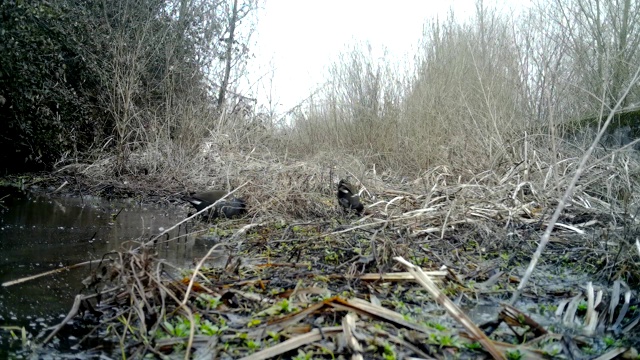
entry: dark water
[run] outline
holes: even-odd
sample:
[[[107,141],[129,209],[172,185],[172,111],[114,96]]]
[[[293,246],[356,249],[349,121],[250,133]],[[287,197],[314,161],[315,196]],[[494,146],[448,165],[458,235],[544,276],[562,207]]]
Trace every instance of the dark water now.
[[[156,205],[142,205],[133,201],[109,202],[93,197],[47,197],[13,191],[9,196],[0,193],[0,283],[53,270],[85,261],[99,259],[107,252],[133,248],[138,245],[132,241],[147,239],[182,220],[185,213],[169,207]],[[13,326],[25,327],[31,334],[37,334],[43,327],[56,325],[70,310],[74,297],[82,288],[81,281],[90,274],[90,266],[86,266],[7,287],[0,286],[0,327]],[[156,247],[160,257],[179,266],[188,266],[197,257],[205,253],[211,244],[184,236]],[[8,331],[0,329],[0,358],[5,358],[9,349],[15,347],[15,341],[11,343]],[[178,237],[178,231],[174,229],[169,235],[170,239]]]

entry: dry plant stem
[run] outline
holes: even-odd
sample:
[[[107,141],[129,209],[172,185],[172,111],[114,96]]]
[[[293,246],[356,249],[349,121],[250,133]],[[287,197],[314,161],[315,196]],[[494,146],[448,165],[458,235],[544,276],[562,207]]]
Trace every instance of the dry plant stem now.
[[[361,352],[363,352],[362,346],[357,339],[354,334],[356,329],[356,315],[350,312],[342,318],[343,337],[347,345],[350,349],[352,354],[352,359],[355,357],[362,358]]]
[[[425,353],[419,348],[415,345],[411,343],[380,329],[377,329],[373,326],[368,326],[369,331],[375,334],[375,336],[387,337],[390,341],[400,345],[409,349],[424,359],[434,359]]]
[[[633,77],[625,92],[619,99],[613,109],[611,109],[607,118],[591,145],[582,157],[578,167],[567,188],[563,196],[560,200],[551,219],[545,231],[525,273],[511,299],[509,304],[514,305],[518,299],[532,274],[535,267],[541,255],[549,240],[551,234],[566,204],[570,199],[577,182],[585,169],[586,163],[614,117],[616,110],[620,108],[622,102],[628,94],[632,86],[639,80],[640,74],[640,66]]]
[[[422,269],[407,261],[401,256],[393,258],[406,267],[409,272],[413,275],[416,282],[423,286],[438,303],[444,307],[448,314],[468,330],[474,336],[475,340],[479,341],[487,352],[495,359],[505,359],[504,355],[500,352],[482,330],[479,329],[467,315],[463,312],[448,298],[440,291],[431,278],[422,271]]]
[[[195,279],[198,274],[200,269],[206,260],[211,255],[214,250],[224,244],[217,244],[211,247],[207,254],[203,257],[194,269],[183,299],[179,304],[179,308],[184,308],[188,314],[190,322],[190,333],[185,355],[185,359],[188,360],[190,355],[190,349],[193,344],[195,332],[195,325],[192,312],[187,306],[185,306],[188,300],[190,292],[193,286]],[[202,210],[206,211],[209,207]],[[216,205],[215,203],[210,206]]]
[[[91,265],[95,263],[99,263],[103,260],[92,260],[76,264],[53,270],[38,274],[10,281],[2,283],[2,287],[7,287],[21,283],[29,281],[34,280],[41,277],[55,274],[64,271],[87,265]]]
[[[188,293],[185,297],[185,301],[181,303],[177,296],[161,282],[157,280],[160,279],[159,274],[160,269],[158,264],[156,271],[157,278],[152,276],[148,273],[146,274],[151,280],[155,282],[158,287],[164,291],[164,293],[169,295],[176,303],[181,305],[174,311],[178,311],[181,307],[186,312],[190,322],[190,331],[189,340],[185,355],[185,359],[188,359],[190,355],[190,348],[192,347],[195,334],[195,324],[193,314],[190,308],[185,306]],[[163,304],[161,316],[158,317],[160,318],[164,317],[165,308],[164,301],[164,296],[162,299]]]
[[[62,328],[69,321],[78,314],[81,303],[84,299],[84,295],[76,295],[72,308],[67,315],[60,324],[56,326],[54,330],[50,333],[44,341],[43,340],[42,346],[46,345]]]
[[[314,329],[305,334],[288,339],[272,347],[263,350],[242,358],[240,360],[260,360],[272,358],[292,350],[311,343],[322,340],[324,336],[331,336],[342,332],[342,326],[334,326],[332,327],[326,327],[319,329]]]

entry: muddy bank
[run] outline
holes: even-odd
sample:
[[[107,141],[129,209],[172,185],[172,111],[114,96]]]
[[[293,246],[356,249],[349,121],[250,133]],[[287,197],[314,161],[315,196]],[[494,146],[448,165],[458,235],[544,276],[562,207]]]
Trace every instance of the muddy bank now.
[[[513,308],[505,306],[518,284],[558,201],[496,175],[472,184],[438,181],[428,187],[371,182],[369,187],[362,186],[365,215],[344,214],[337,205],[336,188],[322,180],[297,183],[301,190],[263,193],[241,189],[253,196],[249,215],[236,220],[197,225],[211,241],[197,259],[198,266],[176,278],[162,270],[169,266],[151,242],[133,251],[120,251],[106,256],[96,272],[89,273],[72,319],[92,318],[104,321],[76,345],[94,355],[140,357],[146,354],[183,357],[186,352],[232,358],[280,353],[283,357],[335,357],[361,354],[366,358],[430,357],[453,356],[475,359],[496,351],[511,358],[562,355],[568,357],[625,352],[637,345],[637,293],[638,273],[633,261],[638,252],[632,245],[637,226],[623,207],[599,206],[603,202],[587,192],[580,192],[563,214],[530,284]],[[418,283],[398,256],[430,272],[442,296],[435,296]],[[467,314],[489,339],[484,339],[460,320],[460,314]],[[98,333],[105,345],[88,351]],[[461,310],[447,310],[446,297]],[[283,202],[287,212],[277,211]],[[58,333],[47,332],[54,340]]]
[[[181,192],[185,191],[184,187],[176,184],[167,187],[152,177],[124,176],[116,179],[100,180],[78,174],[66,172],[59,172],[47,173],[43,173],[8,176],[0,179],[0,184],[4,186],[10,186],[40,195],[71,196],[93,196],[111,200],[133,199],[139,202],[171,204],[177,204]]]

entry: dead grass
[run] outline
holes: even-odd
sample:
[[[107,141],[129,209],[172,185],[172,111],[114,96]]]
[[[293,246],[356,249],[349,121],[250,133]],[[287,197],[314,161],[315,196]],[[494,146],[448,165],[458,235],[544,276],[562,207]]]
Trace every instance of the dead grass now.
[[[279,216],[286,222],[256,212],[253,218],[218,224],[230,235],[213,249],[225,251],[228,257],[225,267],[217,267],[205,256],[200,262],[205,266],[187,272],[182,279],[159,271],[163,262],[155,257],[150,243],[136,251],[113,254],[85,284],[102,293],[98,309],[106,320],[95,330],[118,344],[116,352],[134,358],[153,353],[157,356],[204,356],[257,359],[280,355],[287,358],[303,355],[324,358],[353,355],[376,359],[404,356],[436,357],[449,353],[465,359],[486,356],[477,345],[478,338],[463,334],[459,316],[480,303],[493,305],[492,315],[501,315],[495,322],[477,323],[489,336],[482,343],[496,354],[523,353],[528,358],[542,358],[543,354],[559,350],[561,335],[580,351],[599,353],[628,350],[620,344],[605,351],[602,337],[587,342],[575,335],[575,321],[589,325],[589,331],[597,331],[591,317],[577,311],[577,301],[584,298],[580,285],[566,278],[567,274],[594,274],[606,256],[625,254],[623,238],[617,241],[597,231],[605,229],[602,212],[575,204],[567,208],[561,226],[557,227],[544,265],[535,278],[536,286],[525,290],[525,302],[526,312],[498,303],[509,296],[550,215],[536,202],[544,196],[515,191],[515,178],[488,173],[463,184],[442,167],[399,189],[380,189],[371,182],[366,189],[377,198],[369,204],[370,216],[348,221],[334,212],[329,218],[312,218],[311,207],[304,208],[306,221],[295,222],[290,211]],[[405,269],[394,258],[400,256],[430,271],[444,265],[450,270],[429,272],[441,296],[456,299],[465,310],[454,309],[449,319],[411,279],[417,274],[402,273]],[[616,278],[630,266],[617,262],[600,268],[601,280]],[[633,332],[633,311],[615,327]],[[554,334],[528,316],[533,313],[554,324]],[[426,193],[409,191],[428,182],[434,183]],[[610,293],[606,281],[596,289]],[[293,187],[309,189],[312,181]],[[559,311],[543,310],[564,303]],[[625,214],[611,213],[614,218],[623,219]],[[511,326],[496,330],[502,321]],[[78,301],[93,302],[92,295]],[[611,294],[611,299],[623,296],[620,292]],[[615,321],[602,320],[604,324],[613,325]],[[320,188],[316,196],[324,197]]]
[[[339,156],[335,153],[326,152],[296,160],[291,157],[285,161],[280,154],[261,151],[256,147],[223,146],[218,142],[212,142],[211,147],[192,156],[178,155],[172,159],[177,162],[183,159],[184,163],[160,172],[132,175],[114,179],[109,174],[113,163],[109,158],[87,166],[75,165],[73,170],[95,184],[104,184],[133,191],[141,195],[152,193],[170,198],[192,191],[208,189],[234,189],[241,184],[246,184],[239,195],[247,198],[251,216],[260,219],[330,219],[338,215],[335,196],[338,179],[349,178],[357,184],[369,213],[392,222],[407,222],[430,223],[441,238],[455,224],[492,220],[500,222],[507,228],[514,221],[525,216],[535,222],[552,210],[576,169],[584,149],[559,141],[556,147],[559,151],[554,154],[546,144],[553,141],[542,135],[528,135],[513,142],[496,156],[488,168],[478,172],[449,165],[436,166],[412,176],[367,165],[350,156]],[[638,207],[638,196],[634,190],[638,185],[639,157],[632,151],[604,151],[596,149],[577,185],[569,206],[572,214],[588,214],[600,222],[618,224],[631,218]],[[142,153],[131,156],[143,168],[159,161],[152,154]],[[157,156],[173,158],[170,152],[158,152]],[[424,233],[425,229],[417,229],[417,233]]]
[[[195,276],[174,277],[158,272],[160,263],[151,249],[115,255],[113,268],[89,283],[104,293],[100,306],[110,338],[120,344],[117,351],[133,358],[146,353],[186,357],[191,352],[231,358],[262,358],[271,353],[293,358],[301,353],[328,358],[334,355],[360,354],[367,358],[385,358],[385,350],[401,356],[437,356],[450,352],[467,359],[485,355],[474,348],[477,338],[466,338],[452,318],[447,320],[424,292],[412,283],[394,258],[400,256],[430,271],[445,265],[450,271],[444,280],[439,272],[439,288],[447,297],[458,298],[469,308],[485,302],[496,306],[510,297],[547,224],[561,194],[575,172],[583,150],[558,141],[556,154],[542,144],[551,142],[540,135],[528,135],[512,142],[486,170],[479,172],[441,165],[412,176],[367,166],[352,157],[328,152],[298,160],[244,145],[200,154],[199,171],[160,190],[167,199],[187,190],[243,186],[237,192],[248,199],[250,214],[241,220],[217,224],[229,259],[222,270],[202,259],[204,265]],[[572,296],[582,296],[582,283],[563,283],[567,273],[598,282],[598,289],[608,290],[610,282],[623,280],[632,285],[640,282],[632,245],[637,230],[636,211],[638,207],[638,157],[632,151],[595,151],[555,229],[533,280],[535,286],[525,288],[526,308],[549,308]],[[542,335],[539,325],[536,340],[525,344],[522,332],[497,331],[489,339],[503,355],[517,350],[535,358],[558,345],[558,335]],[[335,194],[337,179],[350,177],[361,193],[367,215],[361,218],[346,217],[339,211]],[[603,354],[605,332],[596,332],[597,340],[587,345],[572,337],[579,348]],[[513,327],[515,319],[523,319],[513,307],[494,312]],[[106,162],[86,167],[87,174],[99,179],[99,170],[109,168]],[[616,326],[633,331],[634,312]],[[129,177],[143,188],[153,175]],[[575,331],[566,320],[567,329],[554,331],[565,334]],[[520,347],[506,346],[499,341],[521,343]]]

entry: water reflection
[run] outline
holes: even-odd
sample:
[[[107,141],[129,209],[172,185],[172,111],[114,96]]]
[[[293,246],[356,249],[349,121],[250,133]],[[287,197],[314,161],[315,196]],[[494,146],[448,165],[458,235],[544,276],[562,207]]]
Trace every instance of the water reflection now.
[[[141,205],[133,201],[108,202],[96,197],[68,197],[54,198],[14,192],[10,196],[2,198],[2,209],[0,213],[0,282],[5,282],[90,260],[100,259],[107,252],[132,248],[138,245],[131,240],[147,239],[181,220],[183,214],[168,207],[155,205]],[[9,287],[0,287],[0,325],[14,325],[32,327],[45,322],[52,326],[59,321],[59,317],[68,312],[75,296],[81,288],[81,280],[89,275],[89,267],[78,268]],[[160,257],[179,266],[189,266],[195,258],[203,255],[211,244],[195,240],[191,236],[187,241],[184,236],[178,241],[174,240],[156,247]],[[171,238],[177,237],[179,233],[175,230],[169,234]]]

